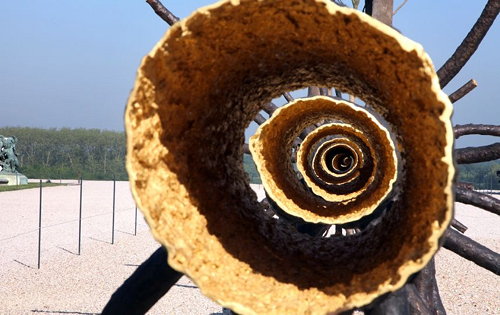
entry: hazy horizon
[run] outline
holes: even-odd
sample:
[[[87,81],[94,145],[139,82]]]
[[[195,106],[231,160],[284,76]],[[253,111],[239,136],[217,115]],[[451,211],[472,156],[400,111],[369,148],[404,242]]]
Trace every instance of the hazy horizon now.
[[[146,55],[169,27],[144,1],[121,2],[116,0],[103,2],[96,0],[62,2],[54,0],[35,2],[23,0],[0,3],[0,100],[3,112],[0,116],[0,127],[79,128],[123,131],[123,113],[128,96],[134,82],[136,70],[142,57]],[[410,0],[394,17],[394,26],[406,36],[422,44],[432,59],[437,69],[449,58],[479,16],[487,0],[468,2],[442,2]],[[451,93],[470,79],[477,79],[479,86],[456,104],[453,124],[477,123],[500,124],[500,94],[496,91],[499,79],[500,61],[497,57],[499,44],[494,38],[500,38],[500,31],[497,25],[493,25],[477,52],[457,77],[443,91]],[[198,0],[187,3],[164,2],[168,8],[179,17],[184,18],[197,8],[214,2],[205,0]],[[494,137],[471,136],[459,138],[458,147],[488,144],[497,141]]]

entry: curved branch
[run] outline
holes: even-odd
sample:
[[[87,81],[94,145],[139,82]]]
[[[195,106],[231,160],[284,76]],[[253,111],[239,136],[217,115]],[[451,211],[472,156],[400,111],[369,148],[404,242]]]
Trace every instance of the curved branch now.
[[[471,261],[480,266],[500,276],[500,254],[495,252],[452,229],[448,229],[445,233],[443,247],[454,252],[464,258]]]
[[[500,200],[493,197],[489,195],[458,187],[455,187],[455,200],[458,202],[472,205],[483,209],[498,215],[500,215]]]
[[[258,114],[254,117],[254,122],[255,122],[259,125],[263,124],[266,120],[260,113],[256,113]]]
[[[429,314],[441,315],[445,315],[446,313],[440,297],[439,291],[436,279],[435,264],[435,260],[433,257],[424,269],[417,273],[411,283],[413,283],[417,294],[422,299],[424,303],[432,312],[429,312]],[[416,314],[422,314],[420,312]]]
[[[285,92],[284,94],[283,92],[283,95],[287,102],[289,103],[293,101],[294,101],[294,99],[289,92]]]
[[[473,124],[467,124],[465,125],[456,125],[454,128],[454,132],[456,140],[457,139],[462,136],[476,134],[481,135],[500,136],[500,125],[495,125]]]
[[[364,315],[383,315],[390,314],[407,315],[411,314],[410,302],[414,302],[410,300],[408,288],[409,285],[407,284],[400,289],[394,292],[385,295],[377,299],[364,309]],[[430,313],[422,313],[426,315]]]
[[[178,21],[179,21],[179,18],[177,17],[171,12],[158,0],[146,0],[146,1],[153,9],[156,14],[171,26]]]
[[[279,108],[274,103],[270,102],[263,105],[263,109],[271,118],[272,114]]]
[[[472,79],[469,81],[457,90],[451,94],[450,93],[449,98],[450,102],[454,103],[462,98],[478,86],[477,81],[476,81]]]
[[[332,94],[330,89],[328,88],[320,88],[320,95],[329,96],[333,95]]]
[[[243,146],[243,152],[246,154],[252,155],[251,154],[249,147],[249,144],[245,143]]]
[[[308,92],[307,97],[311,97],[321,95],[320,88],[318,87],[310,86],[312,87],[308,87]]]
[[[458,149],[455,149],[455,160],[457,164],[468,164],[488,161],[495,160],[500,158],[500,142],[498,142],[493,144],[485,146],[477,147],[470,147]]]
[[[430,310],[429,309],[430,305],[427,305],[423,300],[421,296],[417,290],[414,284],[410,283],[409,282],[406,286],[408,293],[408,298],[410,302],[410,314],[416,314],[423,315],[432,314]]]
[[[135,271],[113,294],[103,310],[102,314],[145,314],[161,297],[165,295],[172,286],[181,278],[182,274],[169,266],[167,262],[168,256],[167,251],[161,246],[144,262]]]
[[[444,88],[459,72],[475,52],[493,23],[500,10],[500,1],[496,0],[488,0],[488,1],[480,16],[465,38],[453,54],[439,70],[437,73],[440,80],[441,87]]]
[[[452,219],[451,225],[460,232],[463,233],[465,233],[468,228],[464,224],[459,221],[455,219]]]
[[[405,0],[394,10],[393,15],[393,16],[397,14],[397,13],[408,1],[409,0]]]

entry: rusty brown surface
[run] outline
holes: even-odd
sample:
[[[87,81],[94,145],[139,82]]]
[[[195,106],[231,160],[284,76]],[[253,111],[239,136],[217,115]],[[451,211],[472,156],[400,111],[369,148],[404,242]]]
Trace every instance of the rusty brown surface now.
[[[337,312],[369,303],[377,296],[402,286],[410,274],[425,266],[437,248],[437,241],[451,219],[453,165],[451,156],[453,136],[450,121],[451,107],[447,98],[440,90],[430,60],[420,46],[406,39],[390,28],[356,11],[336,7],[328,1],[275,1],[225,1],[198,11],[188,19],[175,24],[142,63],[127,107],[126,118],[128,149],[127,165],[133,192],[156,238],[168,248],[170,266],[189,275],[207,296],[239,313],[316,313]],[[378,227],[348,237],[320,239],[298,233],[285,223],[266,216],[247,182],[242,166],[244,130],[264,103],[285,92],[308,86],[335,87],[368,101],[393,127],[405,162],[405,176],[398,185],[405,192]],[[335,32],[316,32],[318,26]]]

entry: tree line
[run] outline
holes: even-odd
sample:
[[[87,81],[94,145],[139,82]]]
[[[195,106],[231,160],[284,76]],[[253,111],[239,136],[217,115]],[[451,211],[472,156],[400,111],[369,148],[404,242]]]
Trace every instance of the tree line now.
[[[17,137],[16,149],[22,173],[29,178],[72,179],[79,178],[100,180],[116,178],[118,180],[127,180],[128,176],[125,169],[125,157],[126,147],[125,136],[124,132],[108,131],[96,129],[71,129],[67,128],[57,129],[23,128],[15,127],[0,128],[0,135]]]
[[[76,179],[81,177],[90,180],[110,180],[114,177],[118,180],[128,180],[125,164],[126,150],[125,132],[98,130],[100,129],[72,129],[68,128],[56,129],[49,129],[18,127],[5,127],[0,129],[0,135],[17,137],[16,149],[22,173],[29,178],[68,179]],[[248,172],[251,183],[260,183],[260,179],[250,155],[244,155],[244,169]]]
[[[458,166],[458,177],[459,181],[465,182],[473,184],[475,189],[486,190],[500,190],[500,178],[497,174],[497,172],[500,172],[500,160],[496,160],[487,162],[471,164],[463,164]]]
[[[30,178],[73,179],[80,178],[98,180],[110,180],[114,177],[118,180],[129,180],[125,167],[126,141],[124,132],[110,131],[95,129],[72,129],[68,128],[56,129],[27,128],[23,127],[6,127],[0,129],[0,135],[7,136],[14,136],[18,139],[16,147],[21,168],[21,172]],[[489,189],[500,190],[499,178],[495,173],[500,170],[500,160],[487,162],[463,165],[458,165],[458,180],[474,184],[475,189]],[[244,155],[244,168],[248,175],[251,183],[261,183],[260,177],[250,155]]]

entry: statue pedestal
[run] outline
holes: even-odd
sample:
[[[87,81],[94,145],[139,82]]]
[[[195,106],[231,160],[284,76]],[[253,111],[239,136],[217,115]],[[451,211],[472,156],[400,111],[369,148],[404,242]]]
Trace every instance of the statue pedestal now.
[[[23,185],[28,184],[28,178],[24,175],[20,173],[0,172],[0,185]]]

